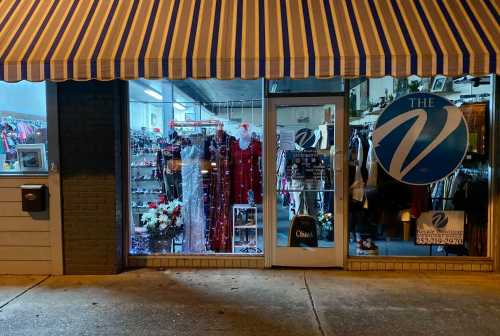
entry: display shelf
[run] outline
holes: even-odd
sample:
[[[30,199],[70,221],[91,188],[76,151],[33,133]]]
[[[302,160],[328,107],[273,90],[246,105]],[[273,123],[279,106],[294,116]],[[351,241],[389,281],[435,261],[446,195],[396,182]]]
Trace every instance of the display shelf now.
[[[133,157],[138,157],[151,156],[155,156],[159,154],[155,153],[146,153],[140,154],[134,153],[130,155]]]
[[[238,248],[252,247],[256,247],[256,244],[254,243],[250,243],[252,244],[236,244],[235,247]]]
[[[147,204],[157,204],[163,194],[161,188],[162,182],[158,178],[157,172],[158,166],[156,157],[160,148],[142,147],[133,147],[130,151],[130,166],[131,170],[130,183],[132,187],[130,191],[131,198],[130,209],[135,222],[139,223],[145,213],[148,213],[152,208]],[[153,137],[149,137],[143,134],[142,137],[147,137],[151,143],[157,140]],[[148,246],[142,248],[150,252]]]
[[[257,221],[257,207],[249,204],[234,204],[232,210],[233,215],[232,228],[232,253],[252,253],[250,249],[258,250],[257,245],[258,234]],[[236,251],[236,249],[242,249],[247,251]],[[238,231],[238,238],[236,234]]]

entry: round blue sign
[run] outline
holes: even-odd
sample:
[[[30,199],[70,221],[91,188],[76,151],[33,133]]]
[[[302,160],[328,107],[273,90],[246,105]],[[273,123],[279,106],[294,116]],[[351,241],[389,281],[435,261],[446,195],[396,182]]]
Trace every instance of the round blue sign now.
[[[424,185],[437,181],[447,176],[459,167],[466,154],[468,146],[468,131],[466,122],[460,109],[444,98],[433,94],[423,93],[413,93],[397,99],[386,108],[379,117],[374,128],[372,139],[374,144],[377,161],[387,173],[398,181],[409,184]]]

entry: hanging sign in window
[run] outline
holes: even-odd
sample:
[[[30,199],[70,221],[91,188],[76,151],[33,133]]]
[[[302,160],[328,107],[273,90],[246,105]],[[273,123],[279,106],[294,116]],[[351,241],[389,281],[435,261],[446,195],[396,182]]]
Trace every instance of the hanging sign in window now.
[[[287,151],[286,156],[286,174],[288,178],[299,180],[320,181],[325,178],[325,163],[323,158],[318,153],[317,149],[307,149],[305,150],[297,150]]]
[[[430,93],[412,93],[396,100],[385,109],[379,117],[376,123],[373,134],[373,140],[377,160],[381,166],[390,176],[399,181],[407,184],[422,185],[430,184],[443,178],[450,174],[459,167],[466,154],[468,146],[468,130],[462,111],[445,98]]]

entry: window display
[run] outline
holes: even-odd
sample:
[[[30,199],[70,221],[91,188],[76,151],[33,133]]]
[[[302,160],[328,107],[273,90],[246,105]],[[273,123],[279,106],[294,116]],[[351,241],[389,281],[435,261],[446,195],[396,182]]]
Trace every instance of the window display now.
[[[488,134],[490,115],[489,108],[492,91],[491,79],[488,75],[480,80],[471,76],[448,78],[441,76],[432,79],[413,76],[405,79],[384,78],[367,80],[350,89],[355,101],[368,100],[367,108],[353,103],[350,107],[349,170],[350,199],[349,204],[349,223],[350,255],[439,256],[487,256],[487,244],[490,160]]]
[[[0,82],[0,174],[39,173],[47,173],[47,124],[45,87],[45,83],[32,83],[28,82],[10,83],[6,83]]]
[[[130,254],[166,254],[170,253],[193,254],[223,253],[254,254],[263,253],[262,192],[262,109],[260,81],[248,81],[238,84],[246,87],[237,97],[232,90],[228,90],[216,80],[208,80],[210,85],[202,85],[198,82],[148,81],[140,80],[131,82],[130,179],[131,237]],[[148,116],[153,110],[157,112],[154,126]],[[217,101],[204,101],[202,97],[215,97]],[[165,97],[172,97],[166,102]]]

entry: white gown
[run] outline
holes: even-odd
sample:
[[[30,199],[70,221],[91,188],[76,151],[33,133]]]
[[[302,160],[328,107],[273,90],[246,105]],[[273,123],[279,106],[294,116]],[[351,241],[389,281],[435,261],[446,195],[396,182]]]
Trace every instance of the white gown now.
[[[206,252],[205,239],[205,228],[206,222],[204,210],[202,178],[201,173],[201,149],[196,145],[192,145],[186,147],[181,150],[182,168],[182,182],[183,204],[181,212],[184,225],[184,231],[183,252],[196,253],[201,253]]]
[[[377,169],[378,169],[376,160],[375,155],[375,151],[373,143],[371,136],[369,136],[368,140],[369,144],[369,148],[367,156],[366,166],[368,171],[368,178],[366,184],[367,187],[370,187],[375,188],[377,185],[377,177],[378,173]]]

